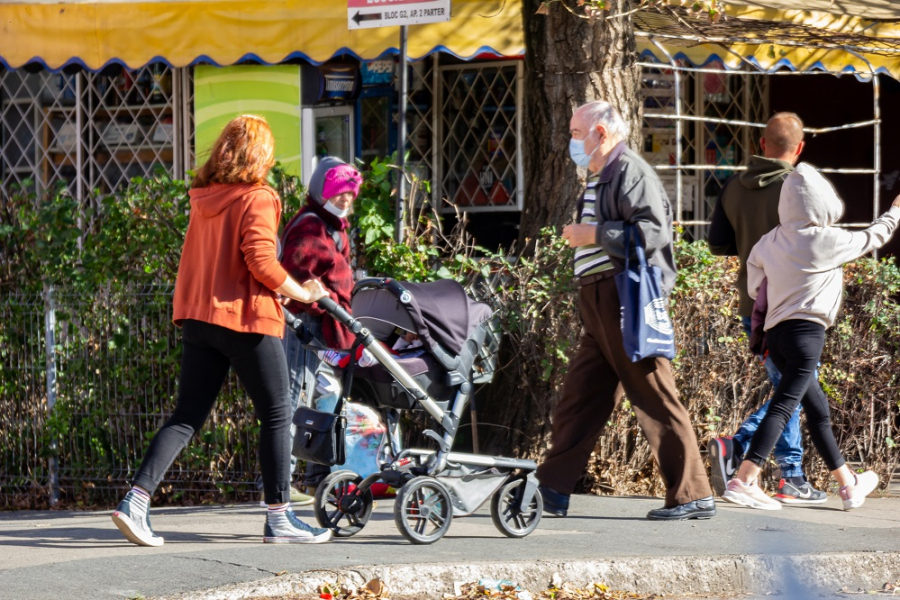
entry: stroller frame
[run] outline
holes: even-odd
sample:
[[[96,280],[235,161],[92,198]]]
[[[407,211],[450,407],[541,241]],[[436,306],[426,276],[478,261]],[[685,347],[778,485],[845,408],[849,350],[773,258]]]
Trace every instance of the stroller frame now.
[[[541,518],[543,503],[535,474],[537,464],[532,460],[451,451],[461,420],[474,392],[472,366],[463,374],[456,370],[460,362],[450,355],[441,356],[441,350],[431,353],[447,371],[448,379],[457,384],[456,394],[446,410],[422,388],[368,329],[329,297],[318,300],[320,307],[346,327],[391,376],[439,426],[441,433],[429,428],[421,433],[437,444],[437,449],[400,449],[394,434],[398,408],[381,407],[387,422],[387,430],[379,455],[385,455],[384,462],[379,461],[380,471],[363,478],[351,471],[334,471],[319,486],[316,494],[315,513],[320,525],[331,528],[338,537],[352,536],[362,529],[371,514],[373,500],[370,488],[376,482],[383,481],[399,490],[395,505],[395,521],[401,533],[412,543],[425,544],[434,542],[445,534],[452,518],[470,515],[492,497],[491,512],[495,526],[508,537],[524,537],[536,528]],[[406,305],[411,294],[398,282],[389,278],[369,278],[359,282],[353,292],[369,289],[387,289]],[[482,344],[486,332],[474,331]],[[341,394],[345,397],[351,390],[342,389]],[[345,517],[347,525],[340,524]]]

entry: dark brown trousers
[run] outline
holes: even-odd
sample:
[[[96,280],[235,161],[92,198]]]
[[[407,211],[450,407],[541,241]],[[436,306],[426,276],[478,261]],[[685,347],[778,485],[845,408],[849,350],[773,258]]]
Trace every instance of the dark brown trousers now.
[[[660,470],[666,489],[665,507],[670,507],[712,495],[705,468],[688,412],[679,400],[670,364],[667,359],[649,358],[633,364],[625,354],[620,326],[620,307],[614,278],[607,278],[581,288],[579,306],[585,329],[577,355],[570,363],[561,399],[552,414],[552,445],[536,473],[541,484],[561,493],[571,493],[582,474],[601,434],[614,409],[625,394],[630,402]]]

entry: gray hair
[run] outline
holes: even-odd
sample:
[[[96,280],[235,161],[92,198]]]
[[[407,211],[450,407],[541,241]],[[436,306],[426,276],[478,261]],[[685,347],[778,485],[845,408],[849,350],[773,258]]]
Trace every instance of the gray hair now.
[[[620,141],[627,139],[629,127],[618,112],[606,101],[599,100],[582,105],[577,109],[585,123],[592,129],[598,124],[603,125],[611,136],[615,139]]]

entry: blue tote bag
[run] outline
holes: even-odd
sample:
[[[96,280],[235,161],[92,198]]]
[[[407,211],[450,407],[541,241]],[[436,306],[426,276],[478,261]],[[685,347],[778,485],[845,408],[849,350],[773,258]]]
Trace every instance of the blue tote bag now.
[[[674,359],[675,353],[674,332],[673,325],[668,313],[668,297],[662,292],[660,271],[657,266],[648,265],[637,226],[626,226],[624,230],[625,240],[625,270],[615,276],[621,311],[621,326],[625,353],[634,362],[650,357],[658,357]],[[632,249],[637,258],[637,261],[631,259]]]

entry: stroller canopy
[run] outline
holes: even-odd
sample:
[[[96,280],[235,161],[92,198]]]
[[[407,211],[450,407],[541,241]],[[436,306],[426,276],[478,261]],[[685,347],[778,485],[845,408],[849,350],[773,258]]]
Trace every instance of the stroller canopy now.
[[[405,306],[398,297],[386,289],[363,289],[353,296],[352,307],[353,315],[371,329],[376,337],[384,337],[396,326],[417,333],[427,346],[432,346],[436,343],[455,355],[460,353],[466,340],[476,327],[491,318],[492,310],[487,304],[476,302],[469,297],[459,283],[453,280],[440,280],[435,282],[425,283],[402,282],[403,287],[409,291],[411,298]],[[389,325],[386,332],[382,324]]]

